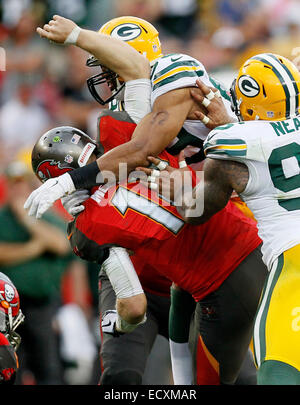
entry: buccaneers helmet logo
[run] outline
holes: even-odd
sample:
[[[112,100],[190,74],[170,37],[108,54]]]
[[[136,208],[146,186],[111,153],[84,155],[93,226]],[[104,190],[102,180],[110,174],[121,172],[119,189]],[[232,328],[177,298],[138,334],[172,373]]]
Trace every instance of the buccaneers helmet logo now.
[[[73,169],[72,167],[62,167],[60,162],[53,160],[43,160],[38,166],[36,170],[37,175],[42,182],[43,182],[50,178],[54,178],[59,176]]]

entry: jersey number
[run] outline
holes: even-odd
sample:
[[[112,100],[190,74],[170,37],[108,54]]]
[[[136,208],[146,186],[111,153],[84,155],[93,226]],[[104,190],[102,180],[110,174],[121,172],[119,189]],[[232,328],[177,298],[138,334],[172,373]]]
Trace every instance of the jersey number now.
[[[294,142],[294,143],[279,147],[273,150],[268,160],[268,164],[272,181],[276,188],[284,192],[288,192],[300,188],[300,145]],[[289,211],[297,210],[300,209],[300,198],[293,198],[289,199],[279,199],[278,202],[280,206]],[[291,172],[287,175],[284,170],[285,163],[288,163]]]
[[[183,220],[172,213],[163,207],[149,199],[133,192],[128,189],[121,187],[119,187],[112,198],[111,202],[118,210],[123,216],[124,216],[129,208],[149,218],[163,226],[171,232],[176,235],[182,228],[185,224]]]

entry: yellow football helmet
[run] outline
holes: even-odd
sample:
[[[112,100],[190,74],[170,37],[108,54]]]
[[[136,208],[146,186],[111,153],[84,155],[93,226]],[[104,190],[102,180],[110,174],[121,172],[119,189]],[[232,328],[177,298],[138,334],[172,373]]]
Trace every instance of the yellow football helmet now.
[[[114,18],[103,25],[98,32],[101,34],[110,36],[126,42],[149,60],[152,65],[156,59],[162,56],[162,51],[158,32],[152,24],[138,17],[126,16]],[[87,84],[90,92],[96,101],[102,105],[106,104],[114,99],[120,97],[121,91],[124,87],[124,81],[114,72],[101,65],[101,62],[91,56],[87,61],[87,66],[100,66],[101,70],[100,74],[95,75],[87,80]]]
[[[232,108],[240,120],[282,120],[290,118],[299,114],[300,88],[300,73],[294,64],[286,58],[279,55],[268,53],[263,53],[252,57],[245,62],[240,69],[236,78],[231,87]]]
[[[99,31],[100,34],[108,35],[126,42],[140,53],[142,54],[151,62],[162,56],[161,44],[159,38],[159,34],[155,27],[150,23],[140,18],[131,16],[123,16],[121,17],[115,18],[109,21],[102,26]]]

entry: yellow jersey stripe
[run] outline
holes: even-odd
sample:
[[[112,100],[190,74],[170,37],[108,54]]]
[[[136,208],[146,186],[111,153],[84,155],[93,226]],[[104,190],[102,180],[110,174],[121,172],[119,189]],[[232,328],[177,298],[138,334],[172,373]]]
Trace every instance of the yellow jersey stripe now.
[[[155,85],[165,79],[179,72],[190,71],[201,71],[203,70],[199,67],[195,66],[183,66],[174,69],[170,71],[156,79],[153,83],[153,85]]]

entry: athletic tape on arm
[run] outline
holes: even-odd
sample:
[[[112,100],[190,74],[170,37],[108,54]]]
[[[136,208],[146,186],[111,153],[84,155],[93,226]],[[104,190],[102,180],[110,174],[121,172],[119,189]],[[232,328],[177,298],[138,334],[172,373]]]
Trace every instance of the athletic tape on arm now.
[[[141,121],[144,116],[151,112],[151,84],[150,79],[139,79],[133,80],[126,82],[125,87],[125,92],[124,96],[125,108],[131,119],[137,124]]]
[[[81,31],[81,28],[79,26],[75,26],[64,42],[65,45],[76,45],[78,37]]]
[[[105,260],[102,266],[103,269],[107,275],[111,283],[117,298],[126,298],[141,294],[144,292],[137,275],[128,253],[127,253],[126,249],[119,247],[111,247],[109,257]]]

